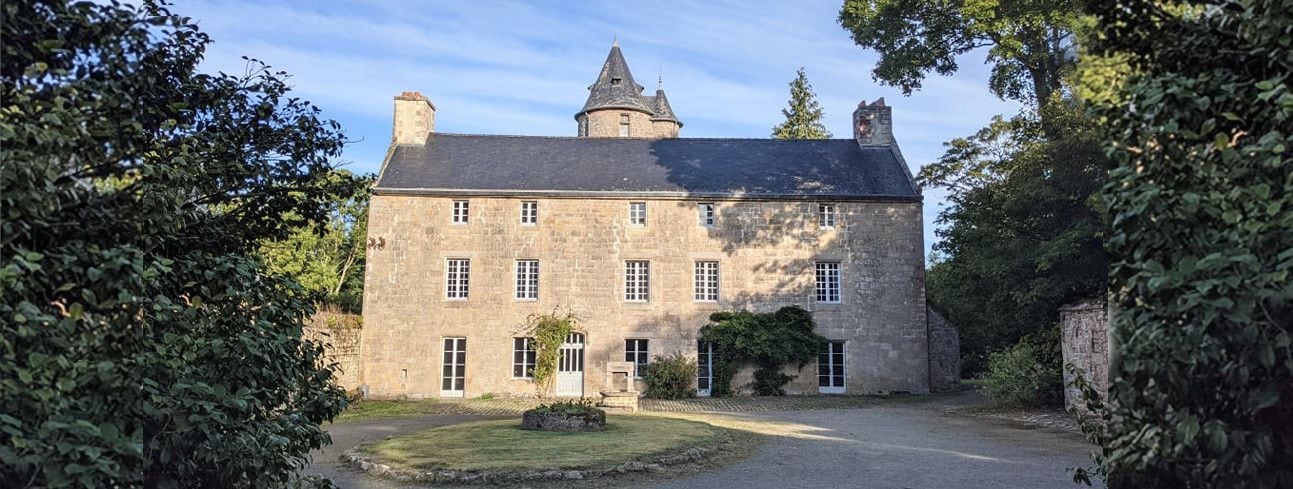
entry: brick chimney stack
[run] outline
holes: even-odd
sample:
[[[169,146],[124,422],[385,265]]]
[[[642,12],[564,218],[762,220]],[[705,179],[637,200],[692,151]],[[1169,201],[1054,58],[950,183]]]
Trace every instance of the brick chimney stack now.
[[[859,144],[865,146],[895,146],[896,142],[892,130],[892,108],[884,103],[885,99],[881,98],[869,105],[864,99],[858,106],[853,115],[853,121],[854,137]]]
[[[406,91],[394,98],[393,144],[412,144],[421,145],[425,144],[427,137],[434,131],[435,107],[422,93]]]

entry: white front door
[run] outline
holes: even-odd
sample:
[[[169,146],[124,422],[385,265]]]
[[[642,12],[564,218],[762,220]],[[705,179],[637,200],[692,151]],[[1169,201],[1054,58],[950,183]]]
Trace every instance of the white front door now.
[[[464,397],[466,338],[443,338],[443,356],[441,397]]]
[[[818,367],[819,371],[819,393],[828,394],[845,394],[845,341],[829,341],[819,355]]]
[[[713,348],[712,344],[703,340],[698,340],[697,361],[697,396],[710,396],[712,391],[713,373]]]
[[[584,371],[584,335],[580,333],[569,333],[565,343],[561,346],[556,383],[556,397],[583,397]]]

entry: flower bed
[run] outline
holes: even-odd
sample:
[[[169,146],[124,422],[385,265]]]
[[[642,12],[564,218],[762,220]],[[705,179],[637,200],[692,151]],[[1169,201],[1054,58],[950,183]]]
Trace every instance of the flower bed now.
[[[541,405],[537,408],[525,411],[522,417],[521,429],[536,431],[581,432],[590,431],[602,431],[606,429],[606,416],[603,410],[593,407],[588,399],[577,402],[563,402]]]

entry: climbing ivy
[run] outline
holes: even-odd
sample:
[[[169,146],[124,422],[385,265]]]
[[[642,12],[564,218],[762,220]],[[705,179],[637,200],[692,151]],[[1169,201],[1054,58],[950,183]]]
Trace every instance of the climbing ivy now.
[[[747,364],[756,366],[754,387],[756,395],[784,395],[783,386],[792,379],[781,372],[782,366],[795,362],[801,367],[815,359],[827,340],[814,332],[815,324],[809,312],[797,306],[786,306],[772,313],[757,313],[748,311],[718,312],[710,316],[711,323],[700,330],[700,335],[714,346],[712,396],[726,396],[732,394],[731,380],[740,367]]]
[[[530,315],[527,319],[523,329],[526,334],[532,338],[532,344],[536,354],[536,363],[532,373],[537,392],[542,398],[551,394],[554,384],[561,346],[565,341],[569,334],[575,331],[578,321],[576,316],[571,312],[560,313],[554,312],[540,315]]]

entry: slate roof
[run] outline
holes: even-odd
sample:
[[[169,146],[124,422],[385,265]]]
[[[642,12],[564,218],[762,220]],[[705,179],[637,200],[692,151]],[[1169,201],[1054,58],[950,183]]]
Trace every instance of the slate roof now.
[[[897,150],[888,146],[859,146],[855,140],[798,140],[678,138],[654,139],[431,134],[425,145],[397,145],[393,149],[374,189],[374,194],[618,196],[769,199],[920,200]]]
[[[652,120],[666,120],[680,123],[668,103],[662,87],[658,87],[655,96],[646,96],[641,93],[645,89],[635,81],[617,42],[612,46],[597,79],[589,88],[589,96],[584,106],[575,116],[577,118],[588,111],[609,108],[638,110],[651,115]]]

